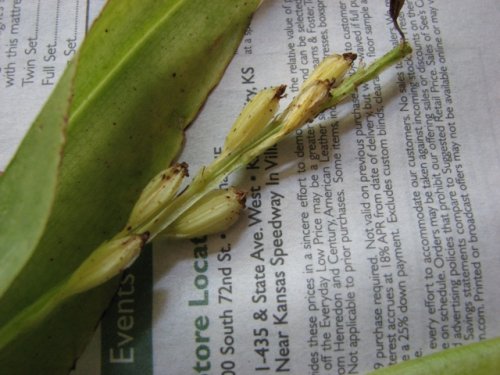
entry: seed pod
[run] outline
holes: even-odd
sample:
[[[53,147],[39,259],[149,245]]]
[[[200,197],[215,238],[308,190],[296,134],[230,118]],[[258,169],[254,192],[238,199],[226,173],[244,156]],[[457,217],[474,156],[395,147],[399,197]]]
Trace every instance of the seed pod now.
[[[165,230],[162,234],[171,238],[192,238],[215,233],[223,231],[229,228],[239,217],[241,211],[244,206],[245,197],[244,193],[233,188],[226,190],[215,190],[209,193],[184,213]]]
[[[300,91],[299,95],[294,99],[280,117],[283,125],[283,133],[287,134],[299,128],[309,121],[312,121],[316,115],[320,112],[323,106],[329,100],[329,92],[332,86],[332,82],[325,80],[321,81],[316,81],[310,84]]]
[[[90,257],[86,259],[72,275],[65,287],[64,292],[66,297],[81,293],[105,282],[117,275],[130,266],[140,253],[149,236],[148,234],[140,235],[120,236],[102,244]]]
[[[243,145],[251,142],[257,138],[275,115],[279,106],[279,102],[285,90],[285,85],[276,87],[268,88],[257,93],[243,109],[230,130],[226,138],[223,151],[230,152],[237,149]]]
[[[317,65],[314,70],[304,82],[301,87],[301,90],[317,81],[327,80],[333,83],[340,83],[350,68],[357,57],[357,55],[353,53],[345,53],[341,55],[337,54],[329,55]]]
[[[188,174],[186,163],[178,163],[156,175],[148,184],[144,189],[139,198],[131,213],[127,227],[131,229],[139,224],[155,212],[159,207],[163,206],[175,196],[183,180]]]
[[[310,121],[322,111],[329,98],[331,89],[336,83],[340,83],[356,58],[356,54],[346,53],[342,55],[337,54],[326,57],[315,69],[308,78],[302,85],[300,91],[280,117],[283,124],[283,133],[287,134],[300,127],[308,121]]]

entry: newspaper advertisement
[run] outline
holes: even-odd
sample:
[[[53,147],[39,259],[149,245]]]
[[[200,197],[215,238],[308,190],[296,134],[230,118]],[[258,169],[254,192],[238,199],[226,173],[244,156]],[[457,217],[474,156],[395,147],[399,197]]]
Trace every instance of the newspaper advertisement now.
[[[330,374],[359,374],[438,351],[500,335],[499,251],[496,219],[500,210],[499,176],[498,81],[495,69],[500,53],[494,46],[499,8],[495,0],[486,0],[470,9],[466,1],[406,0],[399,22],[414,53],[370,82],[360,86],[355,94],[273,147],[222,183],[221,187],[237,186],[247,192],[246,210],[236,225],[223,234],[183,241],[158,240],[123,277],[119,292],[73,374]],[[178,160],[187,162],[193,172],[220,153],[226,132],[245,104],[262,88],[286,83],[289,101],[312,70],[327,54],[349,52],[358,54],[355,67],[372,62],[401,41],[388,14],[389,1],[345,0],[265,0],[254,18],[222,80],[187,133],[185,150]],[[0,0],[0,162],[3,169],[69,58],[74,54],[103,1],[82,2]]]

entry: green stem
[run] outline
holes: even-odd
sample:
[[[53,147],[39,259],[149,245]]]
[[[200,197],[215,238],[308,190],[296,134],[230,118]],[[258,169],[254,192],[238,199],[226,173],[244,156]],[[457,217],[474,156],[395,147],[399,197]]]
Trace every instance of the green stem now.
[[[360,68],[352,75],[343,81],[343,82],[339,87],[335,88],[331,91],[332,96],[330,101],[327,104],[324,109],[335,105],[343,100],[354,92],[360,85],[373,79],[382,73],[386,69],[399,61],[412,52],[412,48],[406,41],[397,46],[371,64],[365,68]]]

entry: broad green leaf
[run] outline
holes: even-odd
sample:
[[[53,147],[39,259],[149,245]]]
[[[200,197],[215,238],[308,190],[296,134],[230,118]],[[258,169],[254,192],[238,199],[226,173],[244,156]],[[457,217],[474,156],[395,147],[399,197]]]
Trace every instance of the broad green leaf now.
[[[500,370],[500,338],[492,339],[444,350],[436,353],[377,370],[369,374],[371,375],[475,375],[491,375],[498,374]]]
[[[87,37],[79,53],[65,149],[56,199],[45,231],[32,257],[0,301],[0,325],[5,325],[24,309],[69,276],[97,246],[122,228],[141,190],[156,173],[170,164],[181,146],[184,128],[192,121],[210,91],[218,81],[239,43],[252,13],[260,5],[260,0],[161,0],[110,0]],[[0,352],[0,373],[19,374],[51,374],[66,373],[85,345],[116,288],[116,279],[62,305],[42,323],[29,332],[23,333]]]
[[[56,192],[56,188],[65,139],[66,126],[72,90],[75,64],[71,64],[67,70],[52,98],[44,109],[39,115],[20,146],[15,156],[0,179],[0,263],[2,267],[0,274],[0,297],[4,294],[31,256],[45,228],[52,206]]]

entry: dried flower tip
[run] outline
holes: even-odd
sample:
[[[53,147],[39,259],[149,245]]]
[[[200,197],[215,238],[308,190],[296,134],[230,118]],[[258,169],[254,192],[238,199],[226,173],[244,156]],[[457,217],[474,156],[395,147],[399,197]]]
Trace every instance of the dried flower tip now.
[[[152,179],[144,189],[139,198],[131,213],[127,227],[134,228],[149,217],[160,207],[164,205],[175,196],[185,176],[188,176],[187,163],[179,163],[161,172]]]
[[[329,81],[333,83],[340,83],[347,72],[348,72],[357,56],[353,53],[345,53],[341,55],[337,54],[328,56],[322,60],[302,85],[301,90],[305,89],[309,85],[313,84],[317,81]]]
[[[115,238],[99,246],[80,266],[72,275],[68,281],[64,290],[67,297],[86,291],[106,282],[120,273],[131,265],[139,255],[149,236],[145,234],[143,235],[133,235]]]
[[[265,89],[257,93],[243,109],[230,130],[225,140],[224,149],[226,152],[230,152],[256,139],[272,119],[276,113],[279,106],[279,102],[286,87],[283,85],[281,86]]]
[[[215,190],[211,192],[204,197],[192,207],[184,213],[165,230],[162,234],[172,238],[190,238],[222,232],[230,227],[239,217],[241,211],[244,206],[245,197],[244,193],[233,188],[226,190]]]

